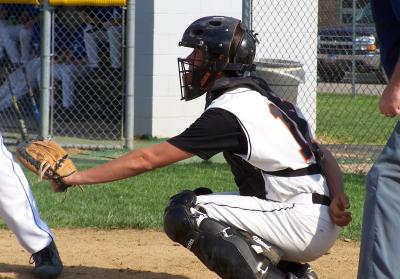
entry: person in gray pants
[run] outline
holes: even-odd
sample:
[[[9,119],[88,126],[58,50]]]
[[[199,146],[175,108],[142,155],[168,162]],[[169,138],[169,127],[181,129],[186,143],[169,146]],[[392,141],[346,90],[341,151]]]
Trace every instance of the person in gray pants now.
[[[398,122],[386,145],[369,172],[366,181],[366,195],[364,209],[364,215],[358,275],[358,279],[381,278],[400,278],[400,243],[398,239],[400,234],[400,224],[399,220],[400,212],[400,126]],[[390,79],[381,96],[379,107],[381,113],[388,117],[393,117],[400,114],[400,63],[399,59],[400,53],[400,1],[382,0],[371,0],[371,4],[378,36],[380,42],[381,60],[387,74]]]

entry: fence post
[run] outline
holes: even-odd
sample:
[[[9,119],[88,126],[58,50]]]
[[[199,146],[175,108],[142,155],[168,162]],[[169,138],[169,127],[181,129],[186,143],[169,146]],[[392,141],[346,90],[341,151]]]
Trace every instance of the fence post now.
[[[356,80],[356,65],[355,63],[356,47],[355,41],[356,37],[356,0],[353,0],[352,7],[352,58],[351,71],[352,93],[352,97],[355,97],[356,95],[356,90],[355,86]]]
[[[129,149],[133,149],[134,137],[134,95],[135,73],[135,31],[135,0],[128,0],[127,9],[126,32],[126,37],[125,62],[126,64],[125,79],[126,82],[125,87],[125,147]]]
[[[51,81],[50,77],[51,69],[51,35],[52,13],[52,9],[49,4],[48,0],[43,1],[41,16],[41,25],[40,34],[41,38],[40,43],[41,55],[41,65],[40,94],[40,114],[41,118],[40,123],[40,137],[47,138],[49,134],[49,117]]]
[[[251,19],[252,11],[252,0],[242,0],[242,21],[246,27],[250,30],[252,30],[252,17]]]

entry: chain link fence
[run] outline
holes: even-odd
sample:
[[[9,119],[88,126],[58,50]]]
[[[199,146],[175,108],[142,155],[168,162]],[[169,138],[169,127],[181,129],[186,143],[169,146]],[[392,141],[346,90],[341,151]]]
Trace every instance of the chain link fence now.
[[[22,132],[27,133],[37,133],[39,116],[33,105],[38,101],[38,94],[34,95],[34,90],[37,89],[37,62],[31,62],[32,54],[32,48],[31,41],[33,34],[33,29],[39,22],[40,11],[38,7],[27,5],[12,5],[0,4],[0,60],[1,64],[0,71],[0,126],[6,134],[8,140],[14,140],[19,138]]]
[[[51,134],[59,136],[98,140],[120,140],[124,136],[122,127],[124,113],[123,106],[123,61],[122,57],[123,35],[124,10],[120,7],[62,7],[55,9],[53,23],[53,42],[54,62],[52,66],[53,99],[51,113],[52,117]]]
[[[297,95],[294,99],[310,122],[317,139],[329,146],[345,170],[365,172],[369,168],[389,136],[397,120],[380,116],[378,109],[379,96],[384,89],[386,77],[380,64],[378,43],[368,0],[279,1],[243,0],[243,7],[249,7],[249,19],[243,19],[258,35],[260,42],[257,53],[258,62],[266,61],[270,64],[285,65],[283,71],[296,76],[300,66],[305,74],[304,80],[299,75],[295,82]],[[121,146],[124,135],[124,73],[125,9],[120,7],[53,7],[52,12],[52,40],[50,132],[61,143],[82,145],[87,142],[109,143],[114,146]],[[21,119],[28,133],[32,135],[38,134],[38,117],[34,102],[39,105],[40,69],[40,6],[2,4],[0,11],[0,83],[0,126],[8,140],[20,138]],[[286,90],[285,86],[293,92],[293,85],[284,80],[276,84]],[[15,103],[11,100],[14,95],[19,100]],[[14,108],[17,103],[20,113]]]
[[[109,145],[116,147],[121,146],[123,137],[124,110],[123,81],[124,64],[123,55],[125,10],[121,7],[54,7],[51,14],[51,69],[50,134],[63,144],[82,146],[88,143],[97,147]],[[41,66],[40,49],[41,45],[40,6],[13,4],[2,4],[0,11],[0,59],[2,63],[0,77],[0,125],[7,142],[14,142],[20,138],[22,125],[31,138],[39,134],[40,115],[38,113]]]
[[[319,0],[317,4],[312,1],[269,1],[268,6],[263,0],[252,0],[251,5],[251,28],[259,33],[261,43],[258,52],[258,59],[287,59],[301,62],[305,72],[305,83],[299,85],[297,103],[310,122],[315,124],[314,130],[317,139],[328,146],[334,154],[345,171],[366,172],[386,142],[395,124],[396,119],[388,119],[380,115],[378,110],[379,96],[383,91],[387,79],[380,64],[379,47],[375,31],[370,5],[367,0]]]

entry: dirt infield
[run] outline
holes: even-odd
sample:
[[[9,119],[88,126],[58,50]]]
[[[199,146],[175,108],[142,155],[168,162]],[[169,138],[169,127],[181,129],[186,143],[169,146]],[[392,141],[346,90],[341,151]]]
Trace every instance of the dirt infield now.
[[[142,279],[204,279],[208,278],[213,279],[219,278],[208,270],[187,250],[173,243],[162,232],[129,230],[115,230],[107,231],[91,229],[61,229],[54,230],[57,245],[65,266],[60,279],[125,279],[129,278]],[[359,247],[359,243],[353,242],[338,241],[332,250],[320,259],[311,264],[321,279],[339,278],[344,279],[352,279],[356,277]],[[12,278],[25,279],[32,278],[31,270],[32,266],[28,263],[30,255],[20,247],[12,233],[6,230],[0,230],[0,278]]]

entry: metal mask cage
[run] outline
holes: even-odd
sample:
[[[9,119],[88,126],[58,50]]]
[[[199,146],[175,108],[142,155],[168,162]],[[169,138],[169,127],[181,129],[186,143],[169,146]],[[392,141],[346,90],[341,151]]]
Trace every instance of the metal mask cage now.
[[[186,59],[178,58],[178,66],[180,85],[181,96],[181,100],[185,100],[185,91],[187,90],[188,86],[186,83],[186,80],[184,83],[183,80],[187,74],[189,74],[194,71],[192,70],[190,70],[189,61]]]
[[[201,59],[194,51],[193,53],[186,58],[178,58],[178,67],[180,84],[181,96],[181,100],[187,100],[185,101],[191,100],[198,97],[203,93],[199,94],[202,89],[201,80],[205,68],[207,64],[207,60],[204,56],[204,51]]]

